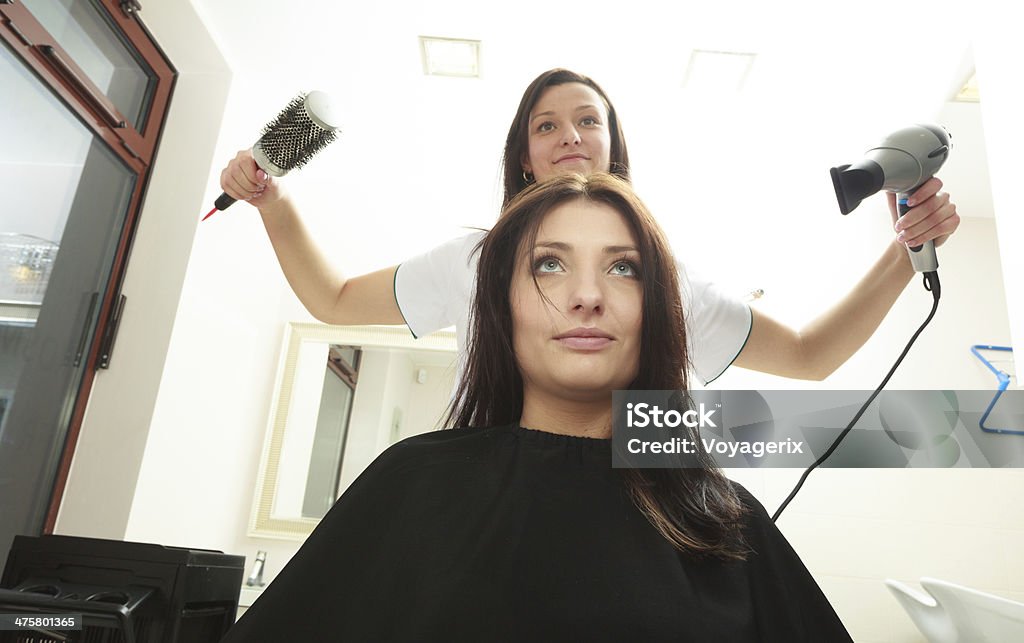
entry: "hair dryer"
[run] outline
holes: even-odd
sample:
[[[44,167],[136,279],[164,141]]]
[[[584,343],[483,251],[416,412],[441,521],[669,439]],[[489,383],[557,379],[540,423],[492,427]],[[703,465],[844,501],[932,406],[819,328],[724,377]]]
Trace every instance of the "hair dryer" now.
[[[909,209],[907,201],[917,188],[933,176],[948,158],[951,135],[940,125],[918,124],[893,132],[878,145],[868,150],[864,158],[852,164],[831,168],[831,175],[841,212],[845,215],[854,210],[864,198],[884,189],[897,194],[898,216],[903,217]],[[913,268],[919,272],[934,272],[938,266],[933,240],[908,249]]]
[[[848,214],[858,206],[862,199],[883,189],[897,194],[898,217],[903,217],[910,209],[907,203],[910,196],[938,171],[948,157],[951,136],[942,126],[918,124],[898,130],[887,137],[877,146],[868,150],[864,158],[854,164],[831,168],[831,175],[842,215]],[[874,392],[861,407],[847,427],[843,430],[821,457],[806,469],[794,489],[775,512],[772,519],[776,520],[796,495],[812,470],[824,462],[836,449],[888,382],[915,342],[936,313],[941,291],[937,270],[938,265],[933,240],[922,245],[908,248],[911,261],[915,270],[923,273],[924,287],[932,293],[933,302],[931,311],[923,323],[914,334],[893,366]]]

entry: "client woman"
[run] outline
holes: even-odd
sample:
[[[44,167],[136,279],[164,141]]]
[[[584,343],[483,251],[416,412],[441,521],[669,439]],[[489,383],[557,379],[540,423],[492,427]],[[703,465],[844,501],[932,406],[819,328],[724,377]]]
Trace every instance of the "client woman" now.
[[[713,468],[612,469],[611,392],[617,389],[686,390],[687,346],[675,264],[664,235],[627,183],[608,174],[562,176],[529,188],[514,199],[482,242],[466,369],[447,422],[451,429],[411,437],[389,448],[350,486],[296,555],[225,638],[225,642],[432,640],[513,641],[850,641],[849,635],[811,576],[760,505],[748,492]]]

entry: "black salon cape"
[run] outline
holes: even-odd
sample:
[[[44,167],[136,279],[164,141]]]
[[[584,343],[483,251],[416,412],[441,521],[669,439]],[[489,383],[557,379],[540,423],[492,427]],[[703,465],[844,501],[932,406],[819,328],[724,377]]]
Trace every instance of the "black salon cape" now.
[[[737,485],[741,498],[752,509],[746,536],[753,552],[745,562],[698,561],[673,549],[631,502],[611,461],[611,441],[568,436],[509,426],[486,429],[441,430],[409,438],[388,448],[351,485],[280,574],[223,639],[224,643],[317,641],[589,641],[838,642],[852,640],[817,584],[756,499]]]

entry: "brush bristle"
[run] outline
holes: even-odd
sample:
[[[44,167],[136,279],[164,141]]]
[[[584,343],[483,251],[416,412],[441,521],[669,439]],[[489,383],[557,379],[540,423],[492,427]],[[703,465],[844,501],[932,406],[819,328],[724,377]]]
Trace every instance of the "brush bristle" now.
[[[336,130],[324,129],[311,120],[304,106],[306,94],[303,93],[291,100],[284,110],[264,127],[259,144],[269,160],[283,170],[289,171],[303,167],[312,157],[337,138]]]

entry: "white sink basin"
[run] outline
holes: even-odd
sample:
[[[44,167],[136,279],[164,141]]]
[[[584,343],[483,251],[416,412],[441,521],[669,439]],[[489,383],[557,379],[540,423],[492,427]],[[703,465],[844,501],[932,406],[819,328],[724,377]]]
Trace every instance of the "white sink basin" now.
[[[930,643],[999,643],[1024,641],[1024,604],[962,586],[931,578],[922,578],[920,582],[926,593],[922,593],[898,581],[886,580],[886,584]]]

